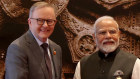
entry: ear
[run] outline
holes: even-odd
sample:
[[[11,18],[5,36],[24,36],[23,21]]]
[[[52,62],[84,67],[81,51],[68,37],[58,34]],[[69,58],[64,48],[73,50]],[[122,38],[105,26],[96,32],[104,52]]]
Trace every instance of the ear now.
[[[55,24],[56,26],[57,21],[56,19],[54,26]]]
[[[97,45],[97,40],[95,39],[96,35],[95,33],[93,34],[92,35],[93,39],[95,44],[96,47]]]
[[[31,19],[28,18],[28,24],[30,27],[31,23]]]
[[[120,38],[121,31],[119,29],[118,35]]]

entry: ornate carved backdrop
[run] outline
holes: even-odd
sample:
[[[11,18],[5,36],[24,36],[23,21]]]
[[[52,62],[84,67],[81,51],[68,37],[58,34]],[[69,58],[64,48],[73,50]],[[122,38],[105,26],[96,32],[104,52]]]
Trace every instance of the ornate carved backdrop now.
[[[1,42],[0,51],[0,79],[2,79],[4,71],[4,65],[5,53],[8,46],[12,41],[22,34],[27,30],[23,25],[27,24],[26,19],[27,21],[29,8],[34,2],[39,1],[46,1],[55,5],[57,9],[57,13],[59,22],[59,26],[63,29],[64,34],[65,33],[64,37],[68,40],[64,41],[58,41],[63,48],[63,73],[62,75],[64,79],[68,79],[66,78],[72,79],[72,78],[75,68],[76,63],[84,56],[92,53],[97,50],[94,40],[92,37],[93,24],[98,17],[105,15],[109,15],[114,17],[118,22],[120,26],[120,30],[122,31],[120,41],[120,47],[125,50],[136,55],[136,56],[140,57],[140,9],[139,11],[140,5],[140,1],[138,0],[23,0],[0,0],[0,39],[1,37],[0,44]],[[57,37],[58,33],[60,33],[58,29],[55,29],[56,33],[53,36],[58,38],[56,39],[51,39],[55,41],[60,39],[61,38]],[[19,27],[17,24],[21,24],[23,27]],[[9,29],[13,29],[13,31],[9,31]],[[7,23],[10,23],[11,25],[7,25]],[[11,24],[15,24],[16,22],[16,26]],[[66,48],[68,45],[68,49]],[[58,28],[60,29],[60,27],[57,27]],[[62,37],[61,40],[63,40]],[[8,34],[7,32],[8,29]]]
[[[109,15],[114,17],[118,22],[120,26],[120,30],[122,31],[120,41],[120,47],[125,50],[138,56],[139,58],[140,50],[140,40],[138,39],[140,36],[140,23],[139,25],[140,19],[140,12],[139,7],[140,9],[139,3],[140,1],[136,0],[94,0],[96,1],[91,0],[71,0],[69,3],[68,7],[60,14],[60,23],[66,35],[66,37],[68,40],[68,44],[71,51],[73,62],[76,62],[84,56],[93,53],[97,49],[94,41],[92,38],[92,33],[94,21],[99,17],[105,15]],[[78,2],[80,1],[80,3]]]

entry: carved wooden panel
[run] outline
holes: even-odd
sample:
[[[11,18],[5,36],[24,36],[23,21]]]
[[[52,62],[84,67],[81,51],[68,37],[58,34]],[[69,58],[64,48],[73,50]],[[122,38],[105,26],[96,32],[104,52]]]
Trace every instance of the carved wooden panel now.
[[[5,51],[6,50],[0,49],[0,79],[4,79],[5,66],[5,61],[4,63],[5,55]]]
[[[140,1],[136,0],[94,0],[96,1],[87,0],[87,4],[85,3],[86,1],[81,0],[81,3],[83,3],[83,5],[79,3],[75,3],[79,1],[80,0],[75,0],[77,1],[70,1],[71,5],[67,6],[69,7],[63,11],[64,12],[60,14],[60,23],[66,35],[66,37],[68,41],[69,49],[70,49],[73,61],[73,62],[77,62],[84,56],[92,53],[96,51],[97,49],[95,43],[93,38],[92,40],[93,26],[93,25],[96,19],[101,16],[105,15],[109,15],[114,17],[118,22],[120,26],[120,29],[122,32],[120,40],[120,47],[125,50],[129,52],[134,54],[139,57],[140,51],[140,39],[139,41],[140,35],[140,20],[139,16],[140,12],[139,7],[140,9],[139,3]],[[94,9],[88,10],[89,8],[88,6],[92,7]],[[85,15],[90,15],[88,16],[83,16]],[[91,4],[93,3],[94,5]],[[95,5],[97,6],[94,6]]]
[[[56,11],[57,9],[56,15],[58,15],[62,12],[65,7],[66,9],[67,3],[68,5],[68,0],[23,0],[25,1],[21,0],[0,0],[0,5],[2,8],[2,9],[7,15],[8,16],[11,18],[15,21],[19,23],[27,23],[28,13],[29,15],[29,9],[32,4],[38,1],[45,1],[52,4],[56,6]]]

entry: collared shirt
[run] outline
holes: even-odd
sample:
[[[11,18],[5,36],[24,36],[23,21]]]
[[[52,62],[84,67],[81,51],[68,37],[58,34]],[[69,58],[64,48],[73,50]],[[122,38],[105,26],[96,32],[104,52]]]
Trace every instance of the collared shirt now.
[[[51,53],[49,49],[50,48],[47,48],[48,54],[51,61],[52,71],[52,78],[55,79],[55,75],[53,62],[52,60]],[[43,48],[40,46],[44,43],[39,40],[39,39],[34,36],[34,33],[33,35],[37,42],[40,47]],[[47,43],[49,46],[49,43],[48,38],[45,43]]]
[[[140,79],[140,59],[137,58],[137,59],[134,66],[131,79]],[[74,77],[73,79],[81,79],[81,75],[80,66],[80,61],[79,61],[76,68],[75,72]]]

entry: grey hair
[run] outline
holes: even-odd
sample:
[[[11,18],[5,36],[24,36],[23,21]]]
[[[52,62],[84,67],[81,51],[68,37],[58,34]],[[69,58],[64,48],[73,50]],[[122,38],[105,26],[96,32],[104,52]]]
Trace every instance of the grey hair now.
[[[56,13],[56,9],[55,6],[44,1],[40,1],[42,2],[37,2],[32,5],[29,12],[29,18],[31,18],[34,11],[36,9],[47,7],[49,7],[53,8],[55,13]]]
[[[93,26],[93,30],[95,35],[96,33],[96,25],[101,21],[107,19],[109,19],[113,20],[116,24],[118,28],[119,31],[119,26],[117,22],[113,17],[109,16],[103,16],[99,18],[95,21],[95,22]]]

